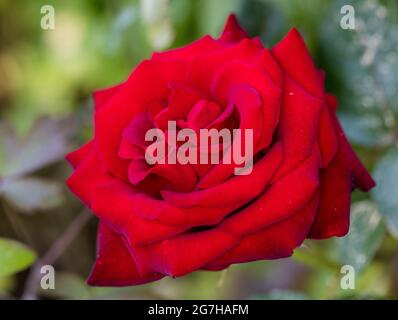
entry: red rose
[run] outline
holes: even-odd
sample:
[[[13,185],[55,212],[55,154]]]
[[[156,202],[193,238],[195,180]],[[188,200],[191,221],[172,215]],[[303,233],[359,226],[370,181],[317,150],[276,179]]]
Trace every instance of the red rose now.
[[[324,90],[324,73],[315,66],[300,34],[294,29],[271,50],[265,49],[258,38],[250,38],[238,25],[234,16],[230,16],[221,37],[217,41],[208,35],[185,47],[155,54],[141,63],[124,83],[111,88],[95,92],[95,134],[92,140],[66,157],[75,170],[67,182],[69,187],[93,212],[99,219],[97,258],[88,282],[93,285],[134,285],[156,280],[166,276],[181,276],[196,270],[221,270],[234,263],[287,257],[307,238],[326,238],[345,235],[349,227],[350,193],[356,186],[365,192],[374,186],[374,182],[349,145],[336,117],[336,99]],[[254,166],[249,175],[234,175],[234,164],[147,164],[144,155],[148,145],[144,135],[151,128],[167,129],[167,123],[172,120],[191,128],[253,128]]]

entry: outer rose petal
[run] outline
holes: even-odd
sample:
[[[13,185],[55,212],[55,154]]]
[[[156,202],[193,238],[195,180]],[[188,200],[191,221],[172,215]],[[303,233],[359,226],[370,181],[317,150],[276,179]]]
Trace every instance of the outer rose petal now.
[[[327,167],[334,158],[338,150],[339,146],[339,140],[337,135],[337,131],[334,125],[330,109],[326,104],[322,109],[320,117],[319,127],[318,136],[319,134],[318,141],[322,157],[323,168]]]
[[[261,64],[262,60],[262,54],[263,49],[259,47],[257,43],[250,39],[243,39],[242,41],[219,50],[201,55],[196,58],[191,60],[187,72],[187,76],[185,82],[186,85],[199,91],[206,95],[211,96],[210,85],[218,72],[225,66],[231,63],[238,61],[255,64]]]
[[[340,144],[340,148],[336,157],[336,166],[343,169],[347,169],[353,172],[354,183],[354,187],[358,187],[363,191],[368,191],[376,185],[374,181],[353,150],[346,137],[343,130],[340,125],[335,113],[332,112],[332,119],[339,136]],[[328,104],[332,111],[334,111],[337,105],[337,101],[335,97],[329,94],[327,96]]]
[[[90,141],[88,142],[77,149],[75,151],[71,152],[65,157],[66,159],[75,170],[89,153],[90,153],[93,148],[93,141]]]
[[[308,236],[310,238],[315,238],[319,239],[324,238],[328,238],[334,236],[343,236],[349,231],[350,211],[350,205],[352,186],[352,176],[351,172],[341,169],[335,167],[333,162],[328,168],[321,173],[321,181],[320,188],[321,192],[319,209],[318,210],[314,223]],[[335,194],[337,190],[339,194]]]
[[[332,96],[328,95],[327,99],[328,107],[330,107],[330,113],[335,130],[338,132],[339,144],[339,149],[334,159],[327,168],[321,171],[321,191],[320,206],[313,225],[310,232],[309,237],[318,239],[327,238],[334,236],[344,236],[349,229],[351,191],[357,186],[365,191],[371,189],[375,184],[373,180],[355,154],[348,142],[342,129],[339,124],[334,110],[337,104],[336,99]],[[340,193],[336,197],[336,189]]]
[[[281,41],[272,49],[272,53],[287,74],[304,88],[308,92],[317,97],[322,97],[324,92],[323,87],[323,79],[314,64],[310,54],[303,39],[298,31],[294,27],[285,37],[285,38]]]
[[[111,87],[100,90],[95,91],[93,94],[95,109],[98,110],[104,106],[125,84],[126,83],[122,83]]]
[[[162,224],[160,221],[143,219],[137,212],[134,202],[134,191],[132,187],[115,179],[105,184],[101,185],[94,190],[92,200],[92,211],[103,221],[105,221],[121,234],[123,234],[130,244],[137,245],[141,245],[150,243],[164,239],[182,232],[184,228]]]
[[[286,75],[284,93],[278,131],[279,138],[282,143],[284,151],[284,160],[282,164],[274,178],[276,180],[293,170],[311,154],[317,141],[319,119],[323,104],[322,100],[310,95],[292,79]]]
[[[235,15],[231,14],[228,18],[225,26],[221,36],[220,36],[219,40],[225,42],[237,42],[245,38],[248,38],[248,35],[240,26]]]
[[[136,247],[130,247],[139,270],[142,275],[151,274],[158,272],[170,276],[180,276],[196,270],[207,264],[230,249],[238,243],[239,237],[222,231],[217,228],[212,230],[186,233],[159,242],[152,245]]]
[[[92,203],[92,192],[97,186],[107,182],[111,181],[112,177],[108,174],[102,170],[100,161],[95,150],[92,150],[83,160],[71,176],[67,179],[66,183],[70,190],[83,202],[90,207]]]
[[[304,240],[313,221],[318,206],[319,194],[317,191],[306,205],[291,216],[286,219],[271,225],[262,230],[244,236],[240,243],[222,256],[213,261],[205,267],[214,268],[218,266],[221,268],[234,263],[239,263],[252,261],[262,259],[276,259],[290,256],[295,248],[299,246]]]
[[[318,170],[320,163],[320,157],[318,148],[314,148],[312,154],[303,163],[290,173],[279,180],[261,195],[258,199],[248,206],[225,220],[220,226],[222,230],[238,235],[242,235],[258,231],[270,225],[287,218],[296,212],[306,204],[313,195],[318,186]]]
[[[89,277],[87,281],[89,285],[102,286],[120,286],[137,285],[161,279],[164,276],[160,274],[154,274],[141,277],[137,269],[134,261],[126,247],[121,236],[114,232],[107,224],[100,222],[98,231],[97,246],[97,253],[96,260]]]
[[[321,238],[346,234],[349,223],[350,194],[354,186],[368,191],[375,184],[348,143],[334,113],[335,99],[327,94],[325,106],[324,76],[315,66],[303,40],[294,28],[271,52],[264,48],[259,39],[252,39],[239,27],[235,16],[231,15],[220,38],[215,40],[208,36],[182,48],[154,54],[151,60],[140,64],[126,82],[111,88],[95,92],[95,139],[66,157],[76,170],[67,181],[69,188],[100,217],[97,258],[88,282],[94,285],[136,285],[160,279],[165,275],[180,276],[198,269],[221,270],[231,264],[261,259],[274,259],[291,255],[294,248],[300,245],[306,236]],[[147,172],[133,162],[142,159],[145,145],[140,144],[145,126],[137,127],[137,115],[144,113],[160,127],[165,127],[168,120],[188,119],[188,123],[194,127],[202,127],[213,118],[218,118],[208,125],[218,129],[237,125],[232,116],[238,109],[242,127],[256,128],[257,150],[263,150],[268,154],[256,163],[252,175],[229,178],[228,170],[219,170],[222,166],[189,168],[190,180],[174,186],[174,193],[164,177],[181,183],[181,175],[171,175],[168,166],[155,168],[141,183],[137,179],[137,172]],[[215,104],[212,108],[197,107],[197,114],[191,110],[202,99]],[[215,201],[220,193],[226,193],[225,201]],[[131,181],[139,183],[134,187],[129,184],[129,172]],[[124,131],[131,123],[132,132]],[[206,118],[200,113],[209,112]],[[197,184],[197,175],[202,182]],[[159,199],[159,192],[165,200]],[[254,116],[258,110],[260,117]]]

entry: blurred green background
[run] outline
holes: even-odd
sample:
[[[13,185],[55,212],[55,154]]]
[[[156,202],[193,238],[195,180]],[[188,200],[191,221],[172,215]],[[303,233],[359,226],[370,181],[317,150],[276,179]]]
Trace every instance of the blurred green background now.
[[[334,299],[383,298],[396,299],[398,295],[398,134],[398,8],[396,1],[368,0],[363,1],[273,0],[177,0],[60,1],[42,0],[13,1],[0,0],[0,298],[81,299],[135,299],[148,298],[171,299],[233,298],[254,299]],[[377,180],[378,186],[369,194],[353,193],[351,231],[345,238],[320,241],[308,241],[289,259],[265,261],[233,266],[222,272],[198,272],[182,278],[166,279],[149,285],[125,288],[93,288],[86,285],[85,280],[95,256],[96,221],[84,212],[82,205],[67,191],[64,182],[71,171],[63,159],[65,154],[89,138],[92,133],[92,90],[122,82],[139,61],[150,56],[151,52],[183,45],[208,33],[217,37],[229,12],[235,12],[244,27],[254,36],[259,35],[266,46],[271,48],[294,25],[303,34],[318,66],[325,68],[327,89],[338,95],[340,101],[339,116],[350,139],[361,158]],[[55,290],[39,289],[40,266],[47,263],[56,268]],[[341,266],[348,264],[356,269],[355,290],[344,290],[340,288]],[[355,30],[344,30],[340,27],[341,7],[351,3],[355,9]],[[43,30],[40,25],[42,5],[52,5],[55,9],[55,30]]]

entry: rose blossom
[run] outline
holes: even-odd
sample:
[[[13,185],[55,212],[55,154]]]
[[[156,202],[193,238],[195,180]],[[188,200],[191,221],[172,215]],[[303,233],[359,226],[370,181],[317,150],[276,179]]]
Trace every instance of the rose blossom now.
[[[345,235],[349,228],[350,195],[354,187],[366,191],[374,186],[374,182],[351,148],[336,117],[337,99],[324,90],[324,73],[315,66],[303,40],[297,30],[292,29],[283,40],[271,49],[264,48],[259,38],[250,38],[231,15],[219,40],[206,36],[182,48],[154,54],[137,66],[126,81],[111,88],[95,92],[95,133],[92,140],[66,157],[75,170],[67,182],[68,186],[91,210],[99,219],[96,261],[88,280],[89,284],[115,286],[141,284],[168,276],[181,276],[197,270],[221,270],[235,263],[287,257],[307,238],[320,239]],[[249,175],[234,175],[235,164],[148,164],[145,160],[145,151],[148,145],[144,134],[153,127],[167,132],[168,121],[176,121],[180,128],[246,129],[253,129],[254,165]]]

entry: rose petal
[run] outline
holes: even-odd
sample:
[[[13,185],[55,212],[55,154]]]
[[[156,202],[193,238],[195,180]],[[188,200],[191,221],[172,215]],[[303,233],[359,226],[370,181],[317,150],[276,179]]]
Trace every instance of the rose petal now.
[[[331,95],[327,95],[329,105],[331,109],[332,118],[339,137],[340,147],[336,156],[336,160],[335,166],[341,168],[345,170],[349,170],[353,172],[354,183],[354,187],[357,187],[363,191],[368,191],[375,186],[375,182],[370,175],[353,150],[347,139],[343,130],[339,123],[334,111],[337,105],[337,101],[335,97]]]
[[[108,102],[104,107],[95,112],[95,137],[99,150],[101,159],[107,169],[120,179],[127,181],[127,175],[128,161],[121,159],[118,155],[123,130],[136,115],[141,112],[146,111],[152,101],[158,101],[167,98],[168,92],[168,83],[173,82],[180,82],[185,77],[186,69],[186,64],[181,61],[144,61],[133,72],[126,83]]]
[[[142,278],[137,269],[134,261],[126,247],[122,238],[122,237],[112,230],[106,223],[100,222],[98,230],[96,261],[89,276],[87,281],[89,285],[98,286],[125,286],[142,284],[161,279],[164,275],[158,274],[147,275]]]
[[[170,191],[161,191],[163,198],[171,204],[178,207],[191,207],[195,206],[210,207],[215,207],[232,206],[237,208],[247,202],[253,199],[262,192],[281,162],[282,158],[282,147],[278,142],[264,157],[255,164],[252,173],[248,175],[235,176],[223,183],[208,189],[196,191],[189,193],[181,193]],[[223,197],[219,198],[222,193]]]
[[[320,197],[320,205],[310,232],[308,237],[317,239],[328,238],[334,236],[343,236],[349,231],[351,193],[352,189],[352,176],[351,172],[337,168],[333,162],[330,166],[321,172],[320,179],[320,188],[321,192]]]
[[[112,177],[104,171],[102,169],[99,159],[95,150],[92,150],[83,160],[80,164],[72,174],[67,180],[66,183],[70,190],[83,202],[90,207],[91,203],[92,193],[95,187],[103,183],[110,181]]]
[[[139,245],[146,244],[161,240],[171,236],[175,235],[185,230],[181,228],[163,224],[155,220],[148,220],[144,219],[138,214],[134,204],[134,189],[120,181],[115,179],[94,189],[92,200],[92,211],[103,221],[105,221],[120,233],[124,235],[131,245]]]
[[[240,26],[235,15],[234,14],[230,14],[224,27],[224,29],[219,39],[220,41],[225,42],[231,42],[233,43],[249,37],[248,35]]]
[[[190,233],[185,233],[151,245],[146,246],[132,247],[130,252],[133,252],[136,263],[141,275],[160,273],[171,276],[180,276],[196,270],[207,264],[230,249],[238,243],[239,237],[227,233],[216,229]]]
[[[122,83],[117,85],[107,88],[94,91],[93,95],[94,101],[95,110],[98,110],[104,106],[112,97],[114,95],[126,84]]]
[[[168,107],[161,111],[154,119],[154,121],[157,127],[164,130],[168,128],[168,121],[172,120],[177,121],[177,120],[185,118],[194,105],[196,103],[204,97],[198,92],[185,86],[180,84],[175,83],[169,85],[172,91],[168,99],[169,102]]]
[[[322,163],[323,163],[322,167],[325,168],[328,166],[335,156],[339,147],[339,142],[337,134],[332,118],[330,109],[325,105],[322,109],[320,116],[319,129],[318,135],[319,133],[318,141],[322,157]]]
[[[307,91],[313,95],[320,98],[323,96],[323,82],[309,52],[303,39],[297,29],[293,28],[271,51],[273,55],[288,75],[297,82]]]
[[[304,240],[313,221],[318,206],[319,194],[317,191],[306,205],[291,216],[286,219],[271,225],[262,230],[244,236],[238,245],[227,252],[222,256],[211,262],[206,268],[221,268],[234,263],[239,263],[253,261],[263,259],[277,259],[287,257],[292,255],[294,249],[301,245]]]
[[[318,138],[318,130],[320,114],[322,110],[323,101],[308,94],[294,81],[290,77],[286,76],[285,80],[285,84],[283,102],[280,118],[280,123],[278,129],[278,135],[279,139],[282,143],[284,152],[284,160],[277,173],[274,178],[275,181],[295,168],[310,155]]]
[[[312,154],[306,160],[290,173],[274,183],[254,202],[240,211],[224,220],[221,224],[221,229],[238,235],[242,235],[258,231],[272,224],[287,218],[292,215],[305,205],[313,195],[318,186],[318,172],[320,164],[320,156],[318,148],[314,148]]]
[[[65,157],[66,159],[70,164],[73,168],[77,168],[80,164],[88,155],[91,151],[93,148],[93,141],[91,140],[77,149],[72,152],[71,152]]]

